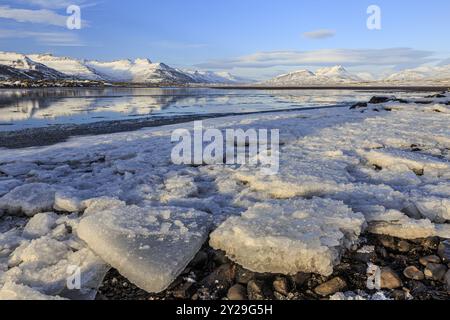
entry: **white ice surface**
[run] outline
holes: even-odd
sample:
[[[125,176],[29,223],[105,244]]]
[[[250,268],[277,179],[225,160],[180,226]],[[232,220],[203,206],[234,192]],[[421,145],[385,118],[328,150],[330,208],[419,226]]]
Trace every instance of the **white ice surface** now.
[[[203,212],[187,209],[168,207],[141,207],[124,205],[91,214],[81,220],[77,233],[97,254],[131,281],[141,288],[151,292],[158,292],[167,288],[184,269],[193,258],[204,243],[210,230],[210,216]]]

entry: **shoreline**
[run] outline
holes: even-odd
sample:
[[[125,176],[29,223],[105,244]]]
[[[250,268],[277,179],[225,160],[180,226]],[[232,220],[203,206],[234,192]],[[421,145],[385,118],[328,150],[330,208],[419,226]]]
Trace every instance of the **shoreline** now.
[[[270,110],[242,113],[221,113],[201,114],[181,116],[156,118],[147,118],[118,120],[112,121],[102,121],[84,124],[68,124],[8,131],[0,131],[0,148],[11,149],[15,149],[32,147],[47,146],[66,141],[70,138],[76,136],[87,136],[127,132],[148,128],[185,123],[195,121],[241,115],[250,115],[272,113],[293,112],[307,110],[317,110],[333,108],[345,108],[349,105],[343,105],[321,106],[315,107],[293,108],[278,110]]]

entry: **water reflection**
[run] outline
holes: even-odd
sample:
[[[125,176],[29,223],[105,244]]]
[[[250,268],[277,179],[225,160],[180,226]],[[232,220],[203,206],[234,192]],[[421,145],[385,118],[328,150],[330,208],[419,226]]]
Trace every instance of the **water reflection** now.
[[[52,89],[10,89],[0,90],[0,131],[47,126],[57,124],[84,123],[166,115],[180,115],[200,113],[236,113],[331,105],[347,103],[369,99],[375,93],[371,92],[358,92],[347,90],[274,90],[270,91],[256,90],[244,91],[234,90],[180,88],[58,88]],[[410,97],[415,93],[409,93]]]

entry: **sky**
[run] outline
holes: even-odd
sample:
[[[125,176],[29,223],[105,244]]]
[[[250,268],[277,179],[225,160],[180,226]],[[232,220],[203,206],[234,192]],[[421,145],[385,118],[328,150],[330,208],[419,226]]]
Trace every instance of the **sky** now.
[[[254,79],[262,79],[299,69],[315,69],[339,64],[356,73],[367,72],[379,76],[398,70],[426,65],[450,64],[450,45],[448,33],[450,29],[450,0],[413,1],[409,0],[348,0],[342,1],[326,0],[89,0],[0,0],[0,51],[11,51],[23,53],[49,53],[83,59],[109,60],[144,57],[179,68],[224,71]],[[73,12],[66,13],[69,5],[79,5],[81,15],[81,29],[68,29],[66,21]],[[379,19],[370,21],[380,22],[380,29],[369,29],[366,22],[374,17],[372,11],[368,12],[368,8],[374,4],[380,11]]]

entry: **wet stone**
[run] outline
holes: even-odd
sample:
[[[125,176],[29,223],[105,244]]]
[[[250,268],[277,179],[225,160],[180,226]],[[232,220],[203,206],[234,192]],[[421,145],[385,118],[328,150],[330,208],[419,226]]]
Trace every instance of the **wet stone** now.
[[[314,292],[319,295],[323,297],[325,297],[336,293],[342,291],[347,287],[347,283],[342,278],[338,277],[336,277],[320,285],[314,289]]]
[[[406,268],[403,273],[406,278],[419,281],[424,280],[425,277],[423,272],[416,267],[414,266],[410,266]]]
[[[435,255],[431,255],[429,256],[421,257],[419,260],[420,264],[424,265],[422,266],[426,266],[429,264],[427,263],[431,263],[440,264],[441,262],[441,258]]]
[[[442,241],[439,245],[438,250],[438,254],[442,259],[445,263],[450,263],[450,240],[445,240],[447,241]]]
[[[381,288],[384,289],[396,289],[402,286],[402,282],[400,278],[391,268],[387,267],[383,267],[381,270]]]
[[[290,291],[290,287],[287,279],[283,277],[278,277],[274,280],[273,285],[274,291],[286,296],[288,295]]]
[[[228,290],[227,298],[232,301],[240,301],[247,300],[247,290],[244,286],[240,284],[237,284],[233,286]]]
[[[426,278],[432,280],[439,281],[443,280],[444,277],[447,271],[447,267],[445,265],[433,263],[428,263],[428,264],[424,272]]]
[[[249,281],[255,278],[255,273],[238,266],[236,269],[236,282],[242,284],[248,284]]]

